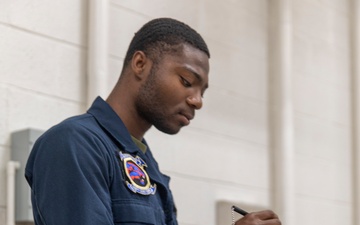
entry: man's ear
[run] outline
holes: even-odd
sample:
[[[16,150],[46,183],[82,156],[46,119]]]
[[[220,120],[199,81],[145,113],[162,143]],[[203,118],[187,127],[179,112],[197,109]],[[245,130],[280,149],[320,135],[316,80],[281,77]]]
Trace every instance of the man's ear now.
[[[142,80],[147,73],[146,72],[149,67],[150,69],[150,61],[143,51],[136,51],[133,55],[131,63],[131,67],[137,79]]]

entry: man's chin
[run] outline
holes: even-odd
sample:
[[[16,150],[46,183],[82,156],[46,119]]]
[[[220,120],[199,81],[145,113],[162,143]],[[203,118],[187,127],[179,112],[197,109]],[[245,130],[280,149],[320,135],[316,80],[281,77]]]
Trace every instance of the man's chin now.
[[[177,134],[180,130],[183,127],[161,127],[155,126],[158,130],[164,133],[171,135]]]

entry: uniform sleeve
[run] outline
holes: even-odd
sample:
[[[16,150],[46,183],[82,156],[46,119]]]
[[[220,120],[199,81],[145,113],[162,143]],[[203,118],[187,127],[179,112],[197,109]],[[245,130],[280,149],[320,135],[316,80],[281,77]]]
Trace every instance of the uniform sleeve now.
[[[35,145],[30,155],[26,169],[26,177],[32,189],[32,200],[36,224],[57,225],[114,225],[111,207],[111,198],[109,192],[109,186],[111,182],[111,173],[109,153],[104,149],[106,147],[95,134],[83,127],[79,126],[60,126],[45,134]]]

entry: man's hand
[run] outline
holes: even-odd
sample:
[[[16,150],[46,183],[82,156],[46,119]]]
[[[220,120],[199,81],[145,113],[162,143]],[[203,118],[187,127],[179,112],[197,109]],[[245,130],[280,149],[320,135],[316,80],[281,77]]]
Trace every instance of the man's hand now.
[[[273,211],[269,210],[264,210],[266,211],[262,211],[249,213],[242,218],[238,220],[235,224],[236,225],[281,225],[281,222],[278,217]]]

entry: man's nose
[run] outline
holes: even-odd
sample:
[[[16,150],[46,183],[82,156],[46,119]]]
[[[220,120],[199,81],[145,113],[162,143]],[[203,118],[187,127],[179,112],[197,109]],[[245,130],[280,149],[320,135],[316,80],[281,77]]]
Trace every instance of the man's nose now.
[[[198,110],[202,108],[203,103],[202,101],[202,97],[201,93],[197,93],[193,95],[192,95],[187,98],[187,103],[194,108]]]

